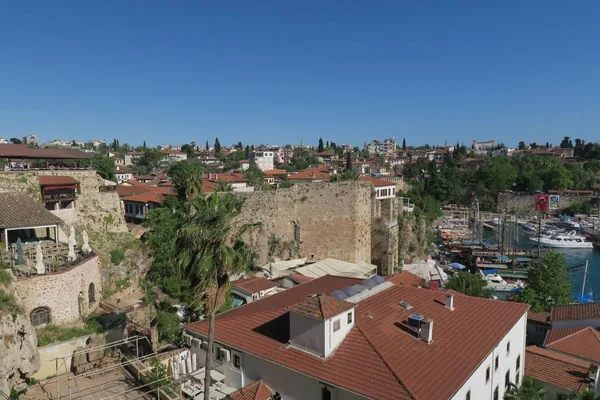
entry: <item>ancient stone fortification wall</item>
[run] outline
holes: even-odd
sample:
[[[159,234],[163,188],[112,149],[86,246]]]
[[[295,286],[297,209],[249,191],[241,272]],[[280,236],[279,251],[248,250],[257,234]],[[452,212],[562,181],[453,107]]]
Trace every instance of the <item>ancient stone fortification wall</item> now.
[[[92,236],[115,232],[126,232],[127,228],[124,219],[120,199],[115,191],[105,192],[99,191],[104,185],[104,180],[92,170],[65,170],[61,171],[38,171],[16,172],[0,172],[0,191],[21,192],[28,194],[38,201],[41,201],[41,193],[39,183],[39,175],[54,175],[69,176],[79,181],[81,192],[76,203],[76,211],[67,210],[58,211],[56,215],[65,220],[65,227],[72,224],[76,225],[78,233],[85,228]]]
[[[399,234],[398,221],[398,216],[401,212],[402,208],[401,201],[397,198],[380,200],[374,200],[372,210],[371,245],[371,251],[372,263],[380,267],[379,274],[384,275],[390,275],[394,273],[394,269],[398,267],[399,262],[398,251]]]
[[[98,307],[102,289],[100,273],[97,256],[92,256],[63,272],[59,272],[41,275],[37,275],[26,278],[19,278],[16,284],[18,294],[22,301],[24,314],[29,315],[36,307],[46,307],[50,309],[51,315],[51,323],[57,325],[75,322]],[[89,285],[93,285],[94,300],[90,305],[89,296]]]
[[[40,360],[37,348],[37,337],[35,331],[30,322],[28,315],[23,312],[24,305],[21,300],[16,294],[15,277],[8,286],[0,284],[0,287],[7,293],[15,295],[15,299],[20,310],[20,312],[13,315],[9,312],[0,310],[0,398],[8,398],[12,389],[20,390],[27,387],[23,377],[31,377],[40,368]]]
[[[305,257],[316,260],[329,257],[352,262],[371,262],[371,210],[374,199],[371,184],[360,182],[345,182],[341,183],[297,185],[288,189],[240,194],[246,198],[242,219],[251,222],[261,222],[263,226],[250,234],[248,239],[253,248],[257,250],[259,258],[259,265],[263,265],[275,258]]]
[[[519,215],[527,216],[528,215],[535,215],[536,211],[536,195],[521,195],[513,193],[500,193],[498,196],[498,202],[497,211],[501,212],[505,209],[511,212],[515,212]],[[565,195],[560,196],[559,207],[559,211],[564,209],[575,203],[585,203],[590,201],[596,197],[592,196],[572,196]],[[549,213],[554,213],[557,211],[550,210]]]

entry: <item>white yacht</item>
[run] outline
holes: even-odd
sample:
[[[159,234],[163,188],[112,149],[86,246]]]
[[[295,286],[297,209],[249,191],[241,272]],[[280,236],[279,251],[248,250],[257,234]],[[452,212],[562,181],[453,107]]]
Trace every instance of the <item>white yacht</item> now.
[[[512,292],[517,291],[523,288],[524,284],[522,281],[518,280],[514,283],[510,283],[503,279],[500,275],[492,274],[486,275],[482,273],[482,277],[484,281],[486,281],[488,287],[492,288],[496,292]]]
[[[593,244],[587,240],[584,236],[579,235],[574,231],[567,233],[558,233],[548,236],[543,236],[539,238],[539,243],[544,247],[567,248],[593,248]],[[530,240],[538,243],[538,237],[531,237]]]

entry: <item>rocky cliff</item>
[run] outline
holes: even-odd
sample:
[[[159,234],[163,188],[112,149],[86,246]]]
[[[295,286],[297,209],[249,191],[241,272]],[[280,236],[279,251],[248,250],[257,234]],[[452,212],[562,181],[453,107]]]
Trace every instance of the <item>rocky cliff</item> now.
[[[40,368],[40,361],[37,349],[37,337],[28,317],[21,312],[23,308],[15,287],[14,279],[8,284],[0,284],[0,398],[9,397],[12,390],[17,392],[26,388],[27,380]],[[8,270],[1,270],[2,273],[6,272],[12,275]]]

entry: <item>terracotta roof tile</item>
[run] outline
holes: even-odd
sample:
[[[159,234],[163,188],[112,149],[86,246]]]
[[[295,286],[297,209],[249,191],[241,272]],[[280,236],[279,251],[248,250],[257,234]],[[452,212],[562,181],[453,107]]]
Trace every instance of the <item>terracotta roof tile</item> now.
[[[544,347],[548,344],[552,343],[567,336],[577,332],[585,328],[586,327],[571,327],[573,328],[552,329],[547,332],[546,337],[544,343]]]
[[[119,184],[116,185],[116,190],[120,197],[124,197],[129,196],[136,194],[147,192],[150,190],[146,188],[141,186],[131,186]]]
[[[39,178],[40,186],[66,185],[79,184],[79,181],[69,176],[47,175],[40,175]]]
[[[228,399],[235,400],[268,400],[274,394],[265,383],[262,379],[248,385],[229,395]]]
[[[164,201],[164,195],[158,193],[152,192],[145,192],[126,197],[121,200],[129,202],[148,203],[153,202],[151,203],[162,204]]]
[[[528,346],[526,350],[525,363],[525,375],[539,381],[543,382],[569,390],[578,391],[588,386],[587,375],[590,364],[571,356],[559,354],[553,351],[533,346]]]
[[[322,172],[316,169],[307,169],[288,176],[288,180],[327,180],[331,177],[330,174]]]
[[[44,159],[91,159],[94,155],[90,153],[85,153],[79,150],[65,149],[35,148],[30,148],[26,145],[20,144],[0,144],[0,158],[14,158],[16,157],[21,158]]]
[[[358,283],[357,279],[326,276],[219,315],[216,322],[215,341],[263,358],[323,381],[339,386],[369,398],[384,399],[436,399],[451,398],[512,327],[525,315],[528,305],[523,304],[476,298],[455,294],[455,310],[451,311],[444,307],[447,293],[395,285],[358,303],[355,310],[355,326],[334,353],[325,360],[289,346],[289,308],[313,293],[327,293]],[[399,327],[415,311],[435,321],[434,341],[430,344],[420,341]],[[188,329],[206,337],[209,325],[205,321],[187,325]],[[416,307],[410,311],[402,309],[398,304],[403,299]],[[441,380],[439,371],[443,371],[443,384],[430,384]],[[456,360],[460,360],[461,368],[456,368]]]
[[[600,303],[591,303],[589,304],[585,304],[565,305],[553,307],[552,311],[551,320],[556,321],[575,320],[596,318],[600,317]]]
[[[256,276],[237,280],[231,282],[231,286],[250,294],[258,293],[263,290],[266,290],[278,287],[276,283],[262,277],[254,277]]]
[[[135,179],[131,179],[126,181],[129,185],[133,186],[142,187],[147,189],[147,191],[158,193],[165,195],[176,195],[176,193],[174,189],[170,187],[153,186],[146,183],[136,181]]]
[[[396,183],[389,181],[387,181],[368,176],[363,176],[359,178],[359,181],[363,181],[372,183],[374,187],[394,187]]]
[[[396,285],[400,285],[414,287],[418,287],[426,282],[424,279],[410,272],[406,271],[401,271],[403,272],[386,277],[386,280],[393,282]]]
[[[545,346],[547,348],[569,354],[600,364],[600,333],[595,329],[591,327],[586,327],[584,328],[558,339],[552,341],[548,341]]]
[[[550,313],[548,312],[537,312],[537,313],[530,310],[529,310],[527,314],[527,317],[528,321],[533,321],[550,325]]]
[[[287,276],[288,278],[292,280],[298,284],[300,284],[308,282],[314,280],[314,278],[303,275],[295,272]]]
[[[29,195],[21,193],[0,193],[0,228],[13,228],[37,226],[50,225],[58,225],[63,224],[63,220],[53,214],[40,204],[35,201]]]
[[[331,318],[355,307],[354,304],[338,299],[328,295],[316,295],[306,299],[289,307],[289,310],[297,313],[324,320]]]

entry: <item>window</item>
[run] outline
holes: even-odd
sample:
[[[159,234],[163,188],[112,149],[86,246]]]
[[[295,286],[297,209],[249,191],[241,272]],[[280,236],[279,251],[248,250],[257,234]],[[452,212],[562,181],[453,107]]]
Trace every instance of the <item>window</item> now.
[[[495,371],[498,370],[499,366],[499,356],[497,355],[495,359]]]
[[[505,378],[505,391],[509,389],[508,388],[510,383],[510,371],[509,369],[506,373]]]
[[[241,365],[241,356],[238,354],[234,354],[233,357],[233,364],[234,368],[240,369]]]
[[[332,400],[332,397],[331,392],[328,387],[323,387],[322,389],[322,393],[321,400]]]
[[[471,392],[470,390],[466,393],[465,400],[471,400]]]
[[[486,372],[486,383],[489,382],[490,378],[490,367],[487,367]]]
[[[517,376],[520,370],[520,366],[521,360],[520,355],[519,355],[516,360],[516,370]]]
[[[221,361],[221,357],[220,348],[216,346],[214,346],[214,356],[217,361]]]
[[[493,398],[493,400],[499,400],[499,388],[497,385],[494,391]]]
[[[94,304],[95,300],[95,294],[96,296],[94,283],[90,283],[88,289],[88,301],[89,305],[90,305]]]
[[[347,323],[350,324],[352,323],[353,319],[352,312],[349,312],[347,315]]]
[[[506,349],[508,355],[510,352],[510,341],[508,341]]]
[[[30,314],[30,318],[31,322],[34,327],[38,327],[46,325],[51,322],[51,318],[50,309],[46,307],[40,307],[33,310]]]
[[[518,386],[520,382],[520,375],[517,373],[515,376],[516,385]]]
[[[333,322],[333,332],[335,332],[339,330],[340,329],[340,325],[341,325],[340,319],[338,319]]]

